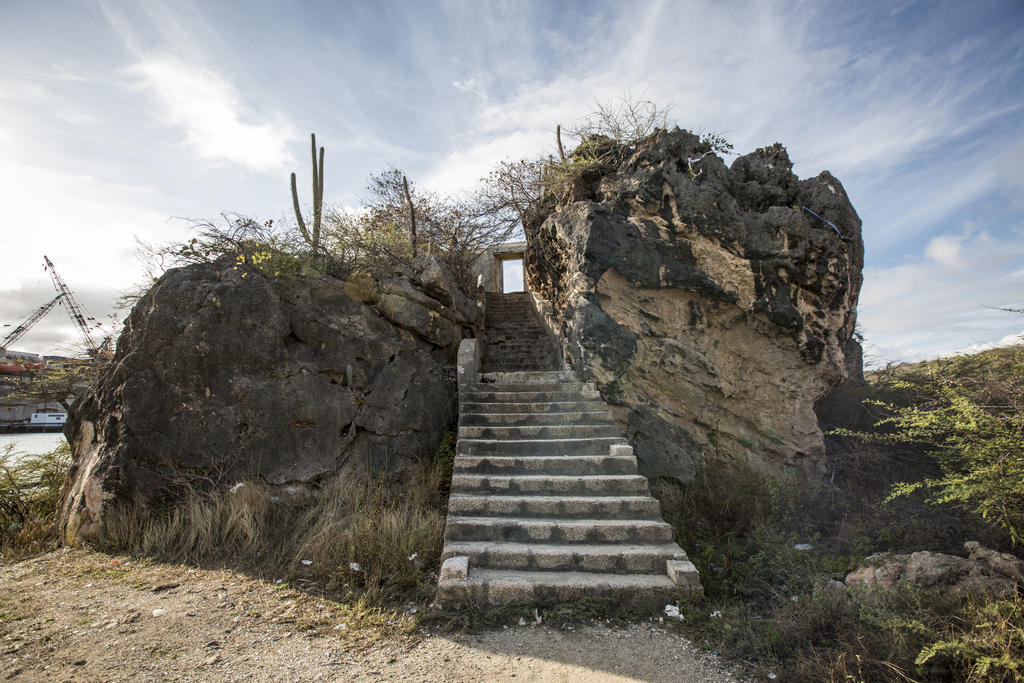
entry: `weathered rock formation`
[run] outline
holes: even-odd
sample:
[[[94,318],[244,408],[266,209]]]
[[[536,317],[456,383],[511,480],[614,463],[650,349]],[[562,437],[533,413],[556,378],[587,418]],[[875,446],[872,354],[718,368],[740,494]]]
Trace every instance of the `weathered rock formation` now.
[[[876,590],[894,590],[900,583],[944,594],[961,595],[985,593],[1004,596],[1013,595],[1024,580],[1024,562],[1015,556],[990,550],[973,540],[964,544],[968,558],[928,551],[921,551],[910,554],[879,554],[868,557],[863,565],[848,574],[844,580],[848,587],[863,587]]]
[[[90,392],[76,403],[65,431],[75,456],[64,490],[59,520],[66,542],[102,538],[105,512],[110,504],[128,501],[149,504],[174,495],[174,484],[182,478],[228,482],[257,478],[272,485],[309,484],[350,471],[393,471],[416,458],[432,456],[454,417],[456,395],[454,362],[459,340],[482,320],[478,307],[455,290],[439,261],[421,258],[410,273],[379,282],[360,274],[344,282],[330,278],[268,277],[235,269],[228,263],[198,265],[167,272],[129,314],[114,358]]]
[[[826,171],[811,180],[797,179],[785,149],[777,144],[741,157],[728,167],[691,133],[679,130],[657,132],[616,168],[582,174],[561,201],[549,201],[525,225],[527,279],[531,289],[550,304],[552,325],[562,338],[568,365],[596,383],[626,429],[646,475],[690,479],[700,458],[741,459],[767,471],[794,464],[812,471],[820,464],[824,449],[814,404],[848,374],[847,363],[859,366],[853,334],[863,261],[859,219],[839,181]]]

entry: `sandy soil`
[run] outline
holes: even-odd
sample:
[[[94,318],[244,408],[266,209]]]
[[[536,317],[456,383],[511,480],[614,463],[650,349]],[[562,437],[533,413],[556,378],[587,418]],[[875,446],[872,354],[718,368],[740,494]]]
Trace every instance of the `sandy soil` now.
[[[141,561],[82,550],[62,550],[0,568],[0,680],[276,680],[545,681],[736,681],[743,675],[655,623],[633,623],[626,626],[515,624],[496,630],[454,633],[420,625],[412,605],[401,613],[381,613],[335,602],[316,594],[315,585],[294,588],[255,579],[233,570],[209,570]]]

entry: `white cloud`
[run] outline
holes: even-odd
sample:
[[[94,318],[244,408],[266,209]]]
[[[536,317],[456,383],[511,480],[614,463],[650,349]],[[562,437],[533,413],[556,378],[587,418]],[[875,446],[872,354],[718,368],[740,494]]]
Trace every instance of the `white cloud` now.
[[[961,244],[964,238],[963,236],[947,235],[941,235],[930,240],[925,250],[925,256],[940,264],[949,267],[957,267],[960,263],[959,255],[960,257]]]
[[[148,240],[184,236],[184,226],[168,225],[167,213],[156,208],[167,201],[158,194],[144,187],[100,180],[88,175],[63,172],[14,162],[0,162],[0,205],[4,205],[4,223],[9,226],[0,237],[0,247],[7,253],[23,253],[38,264],[30,268],[0,268],[0,293],[14,290],[31,282],[50,281],[42,270],[42,255],[47,254],[53,259],[62,275],[69,281],[111,288],[126,287],[137,280],[141,270],[133,256],[135,246],[131,236],[135,235]],[[38,304],[26,302],[28,308]]]
[[[294,163],[286,144],[295,138],[289,125],[280,121],[256,123],[248,123],[243,119],[247,113],[235,88],[218,74],[199,66],[166,56],[143,59],[127,71],[138,78],[141,86],[153,93],[160,104],[162,117],[169,123],[184,129],[187,145],[202,158],[218,161],[229,161],[255,171],[274,171]]]
[[[508,134],[494,137],[470,146],[454,150],[424,178],[424,185],[436,190],[447,193],[457,193],[473,187],[482,178],[502,159],[518,159],[528,155],[532,156],[550,140],[550,133],[543,131],[515,131]]]
[[[1024,308],[1024,272],[1018,265],[1024,261],[1024,235],[1019,229],[1007,239],[998,239],[983,231],[974,233],[966,229],[961,235],[945,235],[931,241],[925,251],[926,258],[889,268],[866,268],[860,300],[859,319],[872,353],[883,361],[913,361],[1004,344],[1014,338],[1021,326],[1021,316],[992,308],[997,307]]]

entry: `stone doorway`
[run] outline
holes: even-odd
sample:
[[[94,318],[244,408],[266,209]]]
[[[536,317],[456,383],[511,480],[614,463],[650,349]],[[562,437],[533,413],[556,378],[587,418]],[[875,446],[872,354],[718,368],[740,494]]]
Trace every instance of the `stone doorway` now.
[[[524,271],[522,254],[500,258],[499,259],[501,266],[501,291],[504,293],[521,292],[525,290]]]

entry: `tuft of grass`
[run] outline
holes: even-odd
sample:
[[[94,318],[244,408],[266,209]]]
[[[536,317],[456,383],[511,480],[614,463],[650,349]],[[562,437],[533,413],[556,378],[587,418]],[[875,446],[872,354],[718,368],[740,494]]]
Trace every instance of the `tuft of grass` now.
[[[403,599],[421,600],[433,593],[433,575],[439,562],[447,506],[445,466],[443,460],[413,465],[398,479],[349,475],[339,477],[317,491],[290,498],[277,498],[268,486],[250,481],[233,491],[188,490],[181,501],[160,512],[126,505],[108,516],[107,548],[168,562],[191,564],[230,564],[270,580],[317,582],[324,588],[345,589],[354,597],[372,604]]]

